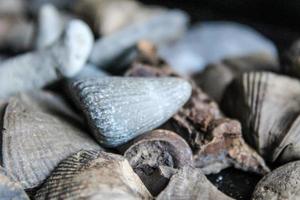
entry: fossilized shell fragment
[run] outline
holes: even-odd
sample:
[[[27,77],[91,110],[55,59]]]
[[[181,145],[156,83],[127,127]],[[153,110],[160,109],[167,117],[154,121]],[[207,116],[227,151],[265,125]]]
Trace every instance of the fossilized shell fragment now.
[[[148,20],[150,18],[165,12],[165,9],[159,7],[147,6],[143,5],[137,1],[131,0],[80,0],[75,6],[75,11],[88,20],[91,25],[97,34],[108,35],[120,30],[130,25]]]
[[[192,86],[192,94],[188,102],[162,127],[165,129],[171,130],[181,135],[189,144],[191,146],[194,153],[194,166],[201,168],[207,174],[216,173],[225,168],[232,166],[246,171],[250,171],[262,174],[269,172],[269,170],[264,161],[257,153],[246,144],[242,137],[240,123],[234,120],[224,118],[217,104],[207,95],[191,80]],[[158,59],[155,60],[153,55],[143,51],[142,56],[140,56],[139,61],[133,64],[126,74],[130,76],[178,76],[166,64]]]
[[[157,200],[161,200],[186,199],[190,199],[213,200],[230,200],[232,199],[218,190],[205,176],[200,169],[197,169],[189,167],[185,167],[180,169],[176,174],[172,176],[170,181],[167,187],[161,192],[157,198]]]
[[[134,172],[126,159],[119,155],[102,152],[82,150],[62,161],[53,172],[42,187],[35,196],[37,200],[48,199],[50,200],[55,199],[64,199],[68,200],[73,199],[116,199],[114,200],[125,199],[135,200],[142,199],[152,199],[151,195],[138,177]]]
[[[286,162],[300,158],[300,133],[299,135],[300,127],[299,119],[300,103],[300,83],[298,80],[268,72],[252,72],[244,74],[233,82],[226,91],[223,101],[223,108],[229,115],[240,120],[243,126],[243,133],[246,140],[251,145],[266,159],[271,162],[279,161],[280,162]]]
[[[204,141],[202,145],[199,150],[195,152],[194,161],[194,166],[202,169],[205,174],[216,173],[227,167],[232,166],[236,168],[241,169],[245,171],[250,171],[255,172],[261,174],[265,174],[270,171],[261,157],[249,146],[245,142],[242,137],[241,126],[239,122],[231,119],[222,118],[222,119],[212,121],[209,126],[207,131],[204,137]]]
[[[234,78],[238,76],[244,72],[255,71],[278,71],[278,65],[276,60],[272,57],[267,54],[264,54],[253,54],[241,57],[224,59],[222,62],[215,64],[208,65],[203,72],[194,75],[193,78],[198,85],[211,97],[218,102],[220,102],[222,98],[224,91]]]
[[[2,145],[3,167],[19,181],[25,189],[32,188],[42,183],[61,160],[82,149],[100,150],[101,148],[84,130],[77,116],[70,110],[66,104],[56,97],[49,93],[35,93],[31,95],[21,94],[10,99],[5,111],[3,123]]]
[[[29,53],[5,60],[0,66],[0,98],[5,98],[15,94],[18,92],[27,91],[41,88],[62,78],[63,77],[71,77],[77,74],[83,67],[89,54],[93,44],[93,37],[90,29],[85,23],[79,20],[73,20],[68,25],[61,39],[49,48]]]
[[[20,184],[12,178],[10,174],[8,174],[1,166],[0,168],[0,199],[3,200],[29,200],[29,198]]]
[[[90,78],[76,81],[71,86],[70,90],[74,97],[78,105],[84,113],[93,131],[95,136],[100,143],[106,146],[113,147],[123,144],[137,136],[158,127],[170,118],[188,99],[191,93],[191,86],[187,81],[177,78],[153,78],[111,77]]]
[[[272,199],[277,200],[296,200],[300,199],[300,184],[299,186],[300,178],[300,161],[294,161],[296,162],[291,162],[280,167],[263,177],[257,185],[252,198],[254,200],[268,200]]]
[[[153,179],[152,178],[160,166],[166,166],[174,168],[180,168],[187,165],[192,165],[192,158],[193,160],[192,152],[189,146],[185,141],[185,140],[175,133],[167,130],[158,129],[146,134],[140,136],[128,144],[129,148],[128,147],[124,153],[124,157],[128,160],[130,164],[149,190],[153,195],[157,195],[163,188],[157,188],[157,180]]]

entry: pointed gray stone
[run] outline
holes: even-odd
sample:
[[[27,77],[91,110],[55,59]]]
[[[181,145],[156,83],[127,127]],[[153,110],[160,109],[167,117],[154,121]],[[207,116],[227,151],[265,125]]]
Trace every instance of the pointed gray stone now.
[[[107,77],[103,78],[93,78],[76,81],[72,84],[70,89],[78,105],[84,113],[93,131],[95,136],[101,144],[110,147],[115,147],[124,143],[132,139],[137,136],[155,128],[161,125],[166,121],[181,108],[191,95],[191,86],[187,81],[176,78],[140,78]]]

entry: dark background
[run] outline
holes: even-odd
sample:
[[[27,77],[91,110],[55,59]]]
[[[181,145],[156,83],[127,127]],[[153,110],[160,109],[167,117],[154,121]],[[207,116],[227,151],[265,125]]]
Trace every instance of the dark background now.
[[[287,47],[300,36],[300,0],[223,0],[139,0],[145,4],[162,5],[171,8],[179,8],[184,10],[191,15],[192,23],[203,20],[227,20],[234,21],[249,25],[257,30],[275,42],[280,51],[280,52]]]

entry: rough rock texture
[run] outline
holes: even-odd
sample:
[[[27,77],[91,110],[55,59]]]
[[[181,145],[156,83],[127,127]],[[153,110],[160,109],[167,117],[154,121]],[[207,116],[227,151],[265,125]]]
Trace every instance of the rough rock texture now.
[[[127,199],[134,200],[143,199],[147,200],[152,199],[151,195],[138,177],[133,171],[126,159],[119,155],[104,152],[88,151],[82,150],[61,162],[53,172],[42,187],[36,194],[35,199],[39,200],[46,199],[52,200],[53,199],[64,199],[68,200],[75,199],[113,199],[111,200]]]
[[[253,194],[253,200],[267,200],[271,199],[278,200],[295,200],[300,199],[300,161],[294,161],[296,162],[291,162],[276,169],[270,173],[265,176],[257,185],[255,190]]]

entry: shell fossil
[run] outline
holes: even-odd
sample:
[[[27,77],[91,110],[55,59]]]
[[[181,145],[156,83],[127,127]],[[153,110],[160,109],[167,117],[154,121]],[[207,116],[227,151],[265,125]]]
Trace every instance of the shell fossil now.
[[[299,186],[300,178],[300,161],[294,161],[296,162],[291,162],[284,165],[276,169],[270,173],[263,177],[257,185],[252,198],[254,200],[267,200],[272,199],[285,200],[283,199],[295,200],[300,199],[300,184]]]
[[[138,137],[125,146],[129,146],[124,153],[124,157],[127,159],[134,170],[139,176],[149,190],[153,195],[157,195],[161,190],[161,188],[157,187],[157,180],[153,179],[152,178],[160,166],[166,166],[176,168],[180,168],[187,165],[192,165],[192,152],[189,146],[185,141],[185,140],[175,133],[167,130],[157,129],[145,134]]]
[[[1,167],[0,168],[0,199],[3,200],[29,200],[29,198],[20,184],[16,181]]]
[[[68,25],[61,39],[51,46],[51,47],[33,52],[22,55],[6,60],[0,64],[0,98],[6,98],[19,92],[32,90],[41,88],[62,78],[63,77],[72,77],[81,70],[84,65],[92,47],[93,41],[93,36],[88,26],[83,22],[79,20],[72,20]]]
[[[287,76],[279,75],[269,72],[253,72],[243,74],[232,83],[226,91],[222,103],[224,110],[231,116],[240,119],[244,129],[243,132],[245,139],[267,160],[271,162],[278,162],[283,163],[300,158],[300,136],[299,132],[300,128],[299,118],[300,106],[300,82]]]
[[[228,119],[224,117],[217,104],[207,95],[191,80],[192,86],[192,95],[188,101],[162,128],[174,131],[179,134],[188,142],[192,149],[194,154],[194,166],[201,168],[205,174],[216,173],[225,168],[232,166],[246,171],[250,171],[262,174],[269,172],[269,170],[264,161],[255,151],[246,144],[242,136],[240,123],[234,120]],[[178,76],[169,66],[157,57],[153,51],[148,51],[154,48],[149,48],[149,45],[139,45],[140,55],[127,72],[126,75],[131,76],[159,77],[162,76]]]
[[[35,199],[39,200],[46,199],[50,200],[55,199],[113,199],[117,200],[122,199],[146,199],[152,199],[151,195],[138,177],[134,172],[126,159],[119,155],[102,152],[81,150],[61,162],[52,173],[40,190],[38,190]]]
[[[189,167],[184,167],[181,169],[171,177],[170,181],[167,187],[161,192],[157,198],[157,200],[163,200],[184,199],[190,199],[213,200],[231,200],[233,199],[224,194],[220,191],[206,178],[201,169],[197,169]]]
[[[70,91],[78,105],[84,112],[87,119],[97,140],[102,144],[109,147],[114,147],[123,144],[137,136],[153,129],[159,126],[169,119],[187,100],[191,93],[191,86],[187,81],[177,78],[147,78],[101,77],[99,78],[91,78],[75,81],[70,87]]]
[[[77,151],[84,148],[94,150],[98,150],[102,148],[94,141],[90,137],[83,129],[77,116],[60,100],[55,96],[50,93],[35,93],[31,95],[25,94],[21,94],[10,99],[5,110],[3,124],[2,145],[3,167],[19,181],[25,189],[32,188],[39,185],[46,178],[59,162],[68,156]]]

